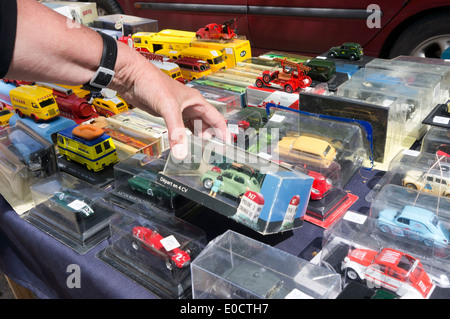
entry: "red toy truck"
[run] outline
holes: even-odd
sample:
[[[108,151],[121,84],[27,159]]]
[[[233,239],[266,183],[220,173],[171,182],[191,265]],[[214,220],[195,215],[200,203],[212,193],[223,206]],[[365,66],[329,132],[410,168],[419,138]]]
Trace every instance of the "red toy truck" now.
[[[282,71],[263,71],[262,76],[258,77],[255,84],[258,87],[269,86],[277,86],[281,88],[288,93],[292,93],[299,88],[305,88],[311,85],[312,79],[305,74],[311,69],[301,63],[297,63],[290,61],[286,59],[275,58],[272,60],[281,62],[282,67],[283,67]]]

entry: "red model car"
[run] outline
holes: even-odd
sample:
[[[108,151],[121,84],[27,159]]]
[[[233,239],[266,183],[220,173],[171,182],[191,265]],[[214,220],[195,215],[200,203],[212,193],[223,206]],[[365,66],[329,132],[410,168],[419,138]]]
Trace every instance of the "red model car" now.
[[[315,1],[303,0],[236,0],[230,1],[213,0],[95,0],[102,12],[121,13],[157,20],[159,29],[173,29],[194,31],[213,21],[223,21],[235,18],[239,19],[239,34],[247,37],[250,41],[253,55],[270,51],[296,52],[315,56],[326,52],[332,47],[349,41],[360,43],[366,55],[385,58],[401,55],[424,55],[428,57],[440,57],[443,50],[449,46],[450,32],[450,2],[446,0],[413,0],[403,1],[379,0],[374,2],[355,0],[342,1],[328,0]]]
[[[323,198],[330,190],[332,187],[332,182],[322,174],[318,172],[312,171],[312,170],[297,166],[296,169],[314,178],[314,180],[312,186],[310,198],[312,200],[319,200]]]
[[[286,92],[291,93],[300,88],[303,89],[311,85],[312,79],[305,74],[312,68],[306,66],[301,63],[296,63],[285,59],[275,58],[272,60],[281,62],[282,67],[283,67],[282,71],[263,71],[261,76],[257,77],[255,85],[260,88],[264,86],[275,86],[280,88]]]
[[[428,298],[435,287],[419,260],[403,252],[389,248],[385,248],[379,252],[368,249],[355,249],[351,251],[342,263],[342,270],[346,271],[348,277],[353,280],[358,279],[364,279],[372,283],[393,291],[403,298]]]
[[[170,258],[171,262],[167,260],[166,265],[169,270],[172,270],[172,262],[179,268],[184,268],[190,265],[191,259],[188,253],[178,248],[174,248],[168,251],[161,242],[164,238],[155,230],[145,227],[139,226],[133,228],[132,231],[133,236],[139,240],[144,248],[153,254],[159,256],[164,259]],[[133,245],[134,249],[138,249],[137,247]]]
[[[202,28],[198,29],[196,33],[196,37],[200,39],[211,39],[226,40],[230,40],[236,37],[236,19],[230,19],[232,20],[225,21],[222,25],[214,23],[211,23]],[[230,27],[234,20],[235,24],[235,28],[233,29]]]

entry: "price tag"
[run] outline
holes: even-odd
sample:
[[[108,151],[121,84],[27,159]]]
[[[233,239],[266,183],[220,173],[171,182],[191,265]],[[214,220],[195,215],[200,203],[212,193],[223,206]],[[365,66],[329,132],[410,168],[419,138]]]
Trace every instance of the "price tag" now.
[[[160,240],[160,242],[166,250],[166,251],[170,251],[176,248],[180,247],[180,245],[179,243],[173,235],[168,236]]]
[[[68,208],[69,207],[77,211],[81,209],[86,206],[86,203],[80,200],[76,200],[72,201],[72,202],[68,204]]]

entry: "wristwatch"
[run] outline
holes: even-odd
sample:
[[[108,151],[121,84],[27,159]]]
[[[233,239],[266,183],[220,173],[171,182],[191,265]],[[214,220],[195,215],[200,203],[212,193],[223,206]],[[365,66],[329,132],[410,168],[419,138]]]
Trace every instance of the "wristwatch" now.
[[[97,32],[102,36],[103,42],[103,49],[102,56],[99,67],[94,75],[91,80],[83,85],[82,88],[86,90],[98,92],[103,88],[106,88],[111,82],[115,74],[114,69],[117,57],[117,45],[116,40],[112,37],[100,31]]]

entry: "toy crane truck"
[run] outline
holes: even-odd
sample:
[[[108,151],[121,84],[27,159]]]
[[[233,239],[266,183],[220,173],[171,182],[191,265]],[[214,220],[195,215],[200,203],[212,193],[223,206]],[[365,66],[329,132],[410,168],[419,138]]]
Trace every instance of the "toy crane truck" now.
[[[272,60],[281,62],[282,70],[272,71],[263,71],[262,76],[258,77],[256,81],[255,85],[260,88],[264,86],[269,86],[267,87],[276,86],[282,88],[285,92],[290,93],[295,91],[300,88],[302,89],[307,87],[311,85],[312,79],[305,74],[310,70],[310,67],[306,66],[301,63],[297,63],[284,59],[279,58],[275,58]]]

